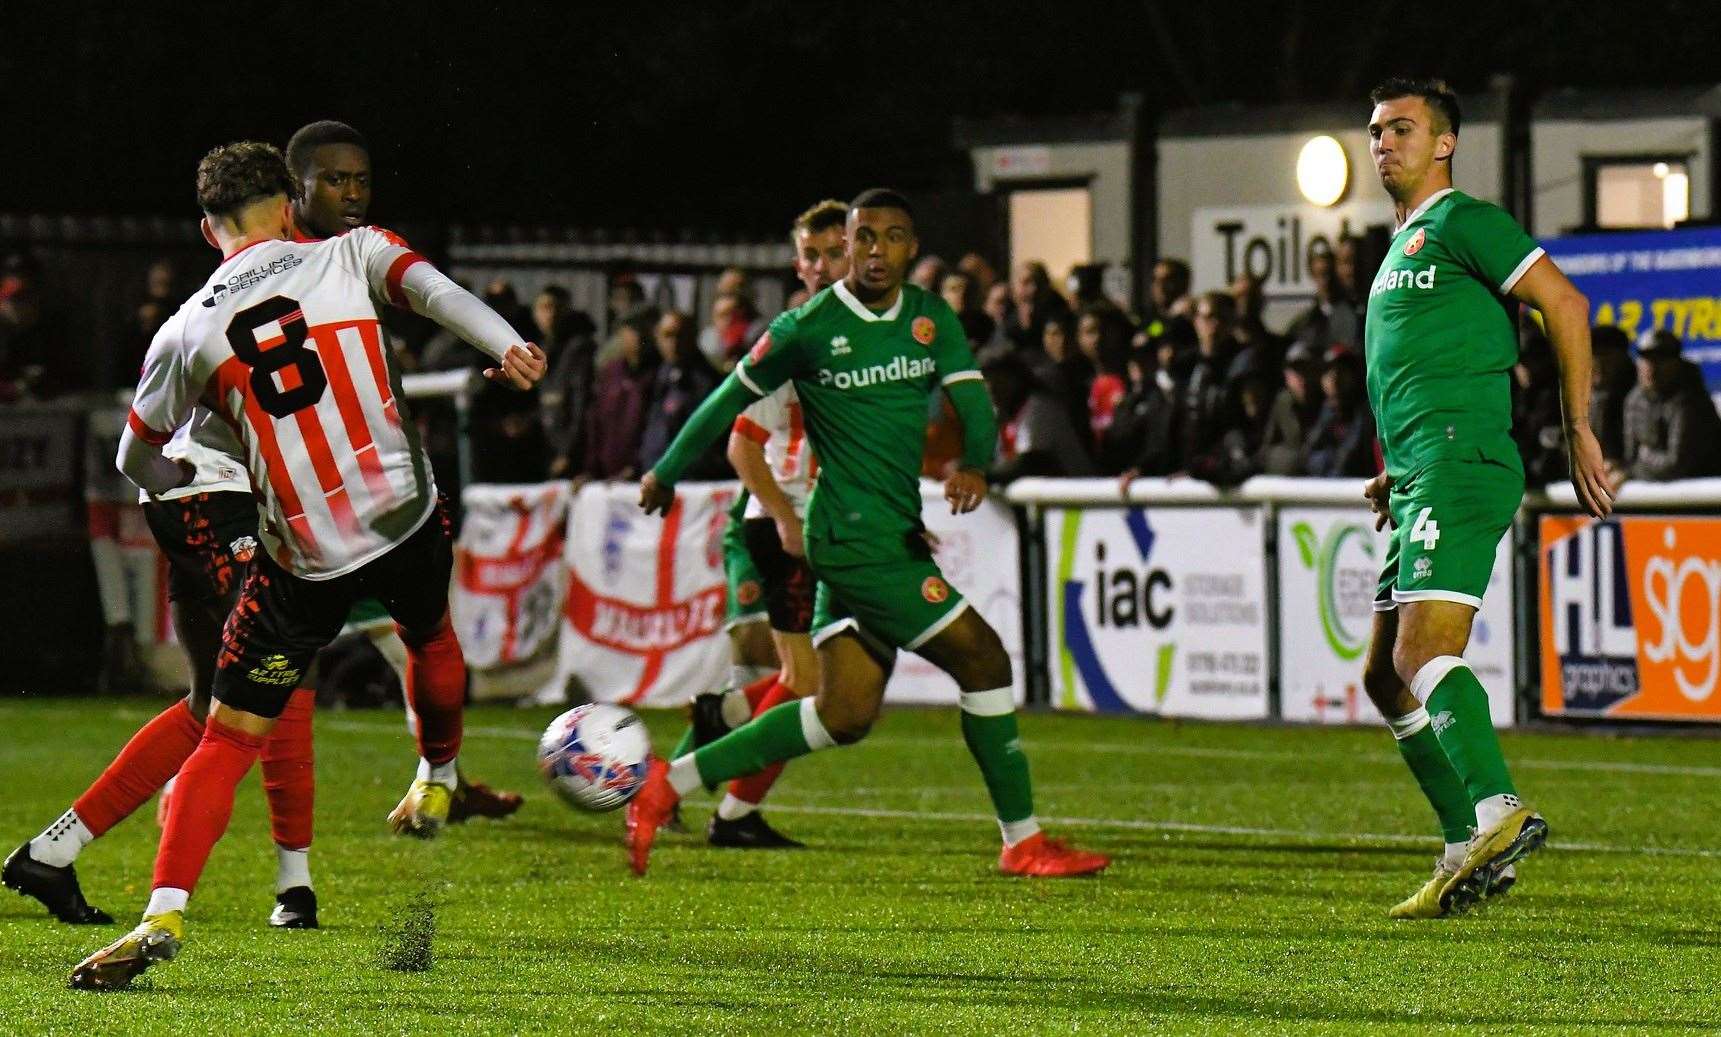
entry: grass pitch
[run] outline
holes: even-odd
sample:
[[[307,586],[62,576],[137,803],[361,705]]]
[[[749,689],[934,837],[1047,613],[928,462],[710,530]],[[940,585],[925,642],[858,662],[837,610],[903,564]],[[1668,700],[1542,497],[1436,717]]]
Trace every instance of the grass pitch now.
[[[581,816],[548,795],[533,771],[533,742],[553,711],[471,710],[463,762],[468,773],[529,795],[515,819],[466,824],[427,844],[390,837],[382,822],[411,777],[411,748],[398,714],[326,712],[317,719],[319,802],[314,865],[323,930],[269,931],[274,861],[256,772],[242,786],[233,823],[194,897],[181,959],[152,969],[133,992],[100,995],[63,989],[71,965],[123,927],[66,927],[10,892],[0,896],[0,1018],[16,1033],[866,1033],[1601,1032],[1721,1029],[1721,742],[1690,738],[1523,734],[1504,737],[1523,793],[1547,814],[1554,834],[1507,901],[1457,921],[1391,923],[1384,911],[1427,877],[1437,846],[1434,823],[1385,732],[1185,724],[1029,713],[1022,723],[1046,827],[1117,857],[1100,879],[1038,883],[995,876],[997,833],[953,711],[890,711],[864,744],[792,764],[767,815],[814,848],[782,854],[709,850],[697,837],[665,835],[644,880],[626,873],[618,815]],[[152,710],[147,703],[81,700],[0,704],[0,852],[7,852],[58,815]],[[151,806],[85,851],[78,865],[89,899],[131,925],[146,896],[156,833]],[[647,717],[663,750],[681,722],[669,714]],[[696,796],[687,819],[701,830],[710,804]],[[428,929],[434,945],[402,947]]]

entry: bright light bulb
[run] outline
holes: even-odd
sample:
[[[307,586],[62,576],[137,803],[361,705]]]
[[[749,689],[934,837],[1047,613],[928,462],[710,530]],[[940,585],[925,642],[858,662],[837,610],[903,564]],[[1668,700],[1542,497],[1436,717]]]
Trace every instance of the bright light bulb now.
[[[1332,136],[1323,135],[1312,138],[1302,147],[1297,161],[1296,176],[1299,189],[1308,202],[1324,207],[1331,206],[1342,198],[1348,185],[1348,160],[1342,145]]]
[[[1665,179],[1669,174],[1669,167],[1667,163],[1663,162],[1658,162],[1653,165],[1652,170],[1653,175],[1659,179]]]

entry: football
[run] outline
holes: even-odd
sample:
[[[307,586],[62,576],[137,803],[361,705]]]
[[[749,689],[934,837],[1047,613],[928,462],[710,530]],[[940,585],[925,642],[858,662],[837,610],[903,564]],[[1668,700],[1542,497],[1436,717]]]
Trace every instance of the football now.
[[[651,751],[648,733],[640,718],[628,708],[613,704],[589,703],[573,708],[553,719],[540,739],[538,749],[538,768],[554,791],[569,804],[583,811],[610,812],[628,802],[643,784]]]

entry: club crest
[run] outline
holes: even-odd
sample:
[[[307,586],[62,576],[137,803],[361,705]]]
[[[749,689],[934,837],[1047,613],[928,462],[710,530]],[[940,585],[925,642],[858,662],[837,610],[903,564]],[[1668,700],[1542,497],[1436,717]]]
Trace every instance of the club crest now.
[[[1402,251],[1403,255],[1407,257],[1413,256],[1419,252],[1425,243],[1426,237],[1425,228],[1419,228],[1412,238],[1407,242]]]

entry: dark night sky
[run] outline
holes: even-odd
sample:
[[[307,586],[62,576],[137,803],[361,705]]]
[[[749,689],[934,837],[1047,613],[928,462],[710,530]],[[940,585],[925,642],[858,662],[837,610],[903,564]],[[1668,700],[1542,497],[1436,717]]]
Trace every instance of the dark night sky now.
[[[1462,91],[1481,91],[1492,71],[1511,71],[1529,86],[1667,85],[1721,81],[1721,3],[1686,0],[1571,4],[1462,0],[1437,4],[1197,3],[909,3],[887,0],[864,6],[761,0],[686,6],[669,3],[594,5],[255,2],[190,8],[167,4],[46,4],[6,0],[0,13],[0,211],[176,214],[189,209],[191,169],[211,144],[249,136],[280,141],[305,120],[342,117],[370,135],[380,176],[375,218],[387,221],[480,221],[770,231],[805,200],[886,181],[912,190],[964,184],[968,167],[950,145],[952,116],[1110,110],[1120,90],[1137,90],[1158,110],[1223,100],[1268,101],[1356,97],[1378,76],[1400,68],[1444,73]]]

